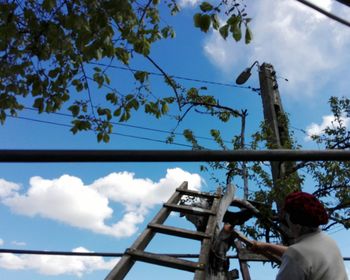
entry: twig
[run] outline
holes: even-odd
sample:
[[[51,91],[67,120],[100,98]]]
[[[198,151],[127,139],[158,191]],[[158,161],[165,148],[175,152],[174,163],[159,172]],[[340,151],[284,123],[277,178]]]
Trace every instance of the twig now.
[[[176,85],[174,85],[172,80],[170,78],[160,66],[151,58],[147,55],[145,57],[161,72],[168,82],[171,87],[172,87],[176,97],[178,104],[178,105],[180,112],[182,108],[179,95],[177,91]]]

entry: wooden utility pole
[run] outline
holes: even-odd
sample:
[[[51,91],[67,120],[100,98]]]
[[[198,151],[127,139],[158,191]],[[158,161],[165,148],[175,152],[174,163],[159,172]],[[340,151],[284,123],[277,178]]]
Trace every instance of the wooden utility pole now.
[[[268,137],[267,141],[269,149],[292,149],[289,133],[288,124],[288,119],[283,109],[278,87],[276,73],[272,65],[264,62],[259,68],[259,76],[261,93],[265,123],[267,131]],[[295,166],[294,162],[271,161],[271,167],[274,191],[277,193],[278,201],[276,201],[278,210],[280,210],[283,206],[283,194],[284,189],[281,185],[281,179],[285,178],[288,170]],[[295,189],[300,189],[300,179],[295,172],[296,179],[296,184]]]

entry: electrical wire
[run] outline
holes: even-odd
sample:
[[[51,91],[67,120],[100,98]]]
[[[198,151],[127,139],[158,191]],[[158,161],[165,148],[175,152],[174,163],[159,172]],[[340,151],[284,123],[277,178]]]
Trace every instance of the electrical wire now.
[[[182,76],[168,75],[172,78],[188,81],[196,82],[200,83],[216,85],[229,87],[247,89],[255,91],[259,89],[248,86],[239,86],[234,84],[224,83],[212,81],[198,79],[190,78]],[[100,63],[90,62],[91,66],[92,65],[107,67],[121,70],[130,71],[146,72],[150,75],[159,76],[163,76],[163,74],[155,72],[153,72],[137,69],[130,68],[119,66],[111,65]]]
[[[350,3],[349,0],[334,0],[340,3],[348,6],[349,7],[350,7]]]
[[[170,144],[173,145],[191,148],[193,147],[190,145],[175,142],[171,142],[171,143],[164,140],[162,140],[146,137],[139,136],[128,134],[113,132],[112,131],[111,135],[115,135],[120,136],[137,139],[150,141],[160,143]],[[11,117],[16,119],[20,119],[30,121],[41,123],[43,123],[53,125],[67,127],[72,128],[72,126],[71,125],[54,122],[49,121],[45,121],[31,118],[16,116],[7,115],[7,117]]]
[[[157,129],[148,127],[127,124],[115,122],[111,122],[111,124],[119,126],[134,128],[143,130],[156,132],[168,134],[173,135],[183,136],[183,134],[178,132],[174,132],[166,130]],[[55,112],[49,114],[61,115],[59,116],[73,117],[69,114]],[[213,139],[208,137],[202,136],[196,136],[196,138],[210,141],[214,141]],[[39,111],[36,109],[28,107],[24,107],[24,109],[34,111]],[[232,142],[227,140],[223,140],[224,143],[232,144]]]
[[[346,21],[346,20],[339,17],[321,8],[316,5],[313,4],[308,1],[304,0],[295,0],[311,8],[328,17],[342,24],[348,26],[346,27],[350,27],[350,22]]]

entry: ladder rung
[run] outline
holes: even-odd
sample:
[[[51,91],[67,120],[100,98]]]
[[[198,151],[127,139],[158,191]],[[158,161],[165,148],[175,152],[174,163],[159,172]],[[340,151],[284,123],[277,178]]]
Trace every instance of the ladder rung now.
[[[165,203],[164,206],[173,211],[179,212],[182,213],[198,215],[215,215],[215,212],[211,211],[212,210],[197,207],[181,205]]]
[[[207,192],[201,192],[192,190],[184,189],[177,188],[176,191],[180,192],[180,193],[192,196],[200,197],[213,198],[219,198],[220,196],[216,194],[212,194]]]
[[[130,249],[126,251],[126,254],[130,255],[133,259],[145,262],[154,264],[173,268],[193,272],[199,269],[203,270],[205,266],[199,263],[185,260],[176,258],[161,254],[158,254],[141,251],[141,250]]]
[[[205,238],[210,238],[210,236],[202,232],[195,231],[178,228],[177,227],[167,226],[159,224],[149,224],[148,227],[157,232],[170,235],[187,238],[198,240],[202,240]]]

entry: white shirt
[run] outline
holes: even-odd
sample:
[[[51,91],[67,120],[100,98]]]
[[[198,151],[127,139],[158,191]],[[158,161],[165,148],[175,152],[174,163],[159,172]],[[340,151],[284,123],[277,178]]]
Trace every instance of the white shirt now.
[[[316,232],[308,234],[306,234],[300,237],[297,242],[289,247],[282,257],[282,263],[278,274],[275,280],[348,280],[343,260],[338,247],[333,239],[332,239],[325,234],[319,231]]]

